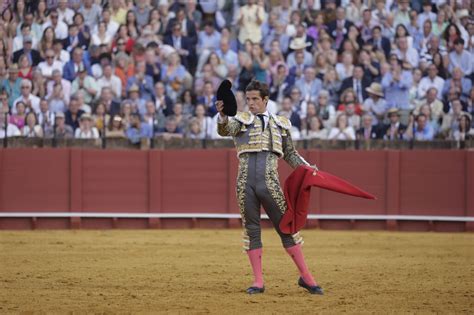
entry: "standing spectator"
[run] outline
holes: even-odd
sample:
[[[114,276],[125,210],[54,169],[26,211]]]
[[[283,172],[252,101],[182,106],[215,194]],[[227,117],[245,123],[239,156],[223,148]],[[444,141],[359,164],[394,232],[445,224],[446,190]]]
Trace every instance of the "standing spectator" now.
[[[39,107],[40,99],[36,96],[31,93],[32,89],[32,84],[31,80],[23,79],[20,86],[21,88],[21,95],[14,101],[13,106],[11,109],[13,114],[17,113],[16,112],[16,105],[19,101],[20,102],[24,103],[26,106],[26,110],[29,111],[39,112]]]
[[[238,36],[239,41],[242,45],[247,41],[245,40],[250,40],[254,43],[261,43],[262,38],[261,26],[264,21],[265,15],[265,11],[263,6],[256,4],[256,0],[248,0],[247,4],[241,7],[237,19],[238,23],[240,27],[239,29]]]
[[[90,33],[91,28],[87,25],[85,23],[84,16],[80,13],[78,12],[74,15],[73,22],[76,26],[77,25],[79,32],[79,34],[83,34],[82,35],[86,40],[88,44],[90,41],[91,34]]]
[[[21,34],[17,35],[13,40],[13,44],[12,51],[15,52],[21,50],[23,47],[23,39],[26,37],[31,37],[32,39],[32,48],[37,48],[38,42],[36,38],[32,36],[31,31],[31,26],[28,24],[23,23],[21,26]]]
[[[337,116],[336,122],[336,126],[331,129],[329,133],[328,138],[330,140],[355,140],[355,132],[352,126],[349,126],[346,114],[342,113]]]
[[[401,122],[403,123],[408,121],[408,115],[410,110],[409,95],[409,90],[412,84],[412,75],[410,71],[403,71],[401,64],[401,60],[397,60],[397,61],[393,63],[390,72],[386,73],[383,77],[382,81],[382,85],[387,103],[388,108],[396,108],[400,110],[401,118]]]
[[[29,112],[26,116],[25,121],[26,119],[26,122],[24,126],[21,130],[23,136],[25,137],[42,138],[43,136],[43,131],[42,127],[38,124],[38,120],[35,112]]]
[[[91,115],[87,113],[84,113],[80,118],[79,126],[80,127],[75,129],[74,137],[78,139],[98,139],[99,137],[99,133],[96,127],[93,126],[93,123]]]
[[[171,27],[177,23],[181,26],[181,30],[184,36],[185,36],[190,39],[191,45],[196,45],[198,41],[198,35],[196,31],[196,27],[193,21],[188,18],[185,8],[179,8],[176,14],[176,18],[171,18],[168,24],[168,28],[166,31],[167,35],[171,33],[170,25]]]
[[[134,144],[138,144],[141,140],[143,138],[147,138],[149,139],[153,137],[153,131],[149,124],[144,124],[141,122],[140,115],[137,113],[132,113],[131,116],[130,126],[127,128],[126,133],[127,138]]]
[[[320,79],[316,78],[316,68],[312,67],[306,67],[304,71],[304,76],[294,84],[299,89],[301,93],[301,97],[306,101],[315,101],[317,96],[322,88],[322,83]],[[302,112],[305,112],[304,108]],[[304,113],[301,114],[304,115]]]
[[[378,51],[382,51],[387,59],[389,55],[391,48],[390,40],[382,35],[382,30],[380,26],[374,26],[372,29],[372,35],[371,39],[369,39],[368,43],[372,44],[375,50]]]
[[[363,109],[367,114],[371,116],[373,125],[383,124],[384,119],[387,108],[386,101],[384,98],[382,87],[379,83],[373,82],[366,90],[369,97],[364,101],[363,105]]]
[[[238,57],[237,53],[230,49],[230,47],[229,38],[225,37],[221,37],[219,49],[217,52],[218,56],[224,63],[229,72],[235,75],[237,74],[237,70],[239,66]]]
[[[48,99],[51,97],[54,87],[56,84],[60,84],[62,87],[62,89],[64,96],[65,103],[68,104],[70,99],[71,91],[71,83],[67,80],[63,79],[62,76],[61,70],[53,70],[52,75],[52,79],[47,83],[46,87],[47,93],[46,98]]]

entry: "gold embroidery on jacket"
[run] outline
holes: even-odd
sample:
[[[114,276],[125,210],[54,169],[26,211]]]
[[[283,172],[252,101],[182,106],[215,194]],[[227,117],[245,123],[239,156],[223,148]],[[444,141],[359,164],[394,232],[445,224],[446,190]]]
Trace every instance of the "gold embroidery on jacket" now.
[[[244,250],[249,250],[249,237],[247,232],[245,228],[245,191],[246,185],[248,178],[248,168],[249,156],[245,154],[239,157],[239,168],[238,172],[236,189],[238,204],[241,216],[242,225],[244,229],[243,234],[243,246]]]
[[[286,212],[287,206],[284,195],[281,189],[277,170],[278,166],[278,160],[276,156],[272,154],[268,154],[267,157],[265,173],[265,180],[267,188],[270,194],[277,205],[282,215]]]

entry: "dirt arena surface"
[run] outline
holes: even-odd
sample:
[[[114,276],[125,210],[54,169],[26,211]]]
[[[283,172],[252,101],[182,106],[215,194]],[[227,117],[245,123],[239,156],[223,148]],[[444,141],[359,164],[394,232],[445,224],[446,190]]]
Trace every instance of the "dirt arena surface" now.
[[[344,232],[309,230],[302,232],[305,239],[304,251],[311,269],[325,291],[325,296],[312,296],[296,285],[298,275],[295,267],[280,245],[275,233],[267,228],[264,232],[264,273],[266,284],[266,293],[249,297],[244,291],[251,283],[251,273],[247,258],[241,251],[239,230],[166,230],[48,231],[0,231],[0,313],[36,312],[155,313],[191,313],[195,314],[220,313],[336,314],[341,313],[474,313],[474,234],[371,232]]]

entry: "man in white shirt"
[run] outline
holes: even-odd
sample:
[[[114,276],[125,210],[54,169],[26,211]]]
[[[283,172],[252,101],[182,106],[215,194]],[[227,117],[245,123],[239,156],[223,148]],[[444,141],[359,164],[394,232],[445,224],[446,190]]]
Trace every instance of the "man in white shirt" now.
[[[105,7],[102,11],[101,20],[103,22],[106,24],[106,33],[112,38],[114,38],[118,30],[120,25],[116,22],[111,19],[111,14],[110,9],[106,8]],[[96,25],[93,30],[92,34],[97,34],[98,32],[98,25]]]
[[[5,111],[3,107],[0,107],[0,139],[6,138],[5,137],[5,115],[9,115]],[[6,136],[8,137],[21,136],[21,133],[17,126],[9,123],[8,124],[6,128]]]
[[[57,11],[59,16],[59,20],[62,21],[68,25],[72,24],[75,13],[73,10],[68,7],[68,0],[59,0],[58,5]]]
[[[428,76],[423,77],[420,82],[418,86],[418,95],[420,98],[424,98],[426,96],[426,92],[432,87],[436,88],[438,95],[437,94],[438,99],[442,99],[442,91],[445,81],[445,80],[438,76],[437,77],[438,71],[436,65],[432,64],[430,64],[428,68]]]
[[[49,99],[52,94],[54,87],[54,85],[58,83],[61,84],[65,99],[66,103],[68,104],[70,100],[71,90],[71,84],[72,83],[67,80],[62,78],[62,70],[55,69],[52,73],[52,78],[47,84],[47,92],[46,99]]]
[[[412,47],[408,47],[408,41],[406,37],[400,37],[397,41],[397,45],[398,49],[394,52],[397,56],[397,57],[403,61],[403,63],[408,63],[414,68],[418,67],[419,61],[419,55],[417,50]]]
[[[38,64],[38,68],[42,74],[44,78],[48,80],[52,79],[53,71],[56,70],[62,71],[62,67],[63,67],[61,62],[54,59],[55,57],[54,50],[52,49],[47,49],[45,55],[45,61],[43,61]]]
[[[21,50],[23,47],[23,42],[25,37],[31,38],[32,40],[32,49],[36,49],[38,41],[35,37],[31,36],[31,26],[27,24],[23,23],[21,27],[21,34],[17,35],[13,40],[13,46],[12,51],[15,52]]]
[[[113,65],[107,64],[103,66],[103,73],[102,77],[99,78],[97,82],[98,84],[98,90],[100,91],[105,87],[110,87],[113,93],[115,99],[116,98],[117,99],[121,97],[122,90],[122,86],[120,78],[113,74],[113,70],[112,66]]]
[[[227,37],[222,37],[220,43],[220,48],[217,52],[218,56],[223,60],[229,72],[229,73],[233,73],[238,74],[236,73],[238,66],[239,68],[239,62],[237,53],[230,49],[229,40]]]
[[[49,26],[53,27],[57,39],[64,40],[68,35],[68,28],[66,24],[62,21],[59,20],[59,15],[57,11],[56,10],[52,10],[49,15],[49,20],[45,23],[43,25],[43,31]]]
[[[16,104],[21,101],[25,103],[27,107],[27,111],[33,110],[36,113],[40,111],[40,105],[39,107],[40,99],[40,98],[32,94],[31,93],[32,87],[32,83],[31,81],[27,79],[23,79],[20,86],[21,88],[21,96],[14,101],[12,109],[12,114],[16,114]]]

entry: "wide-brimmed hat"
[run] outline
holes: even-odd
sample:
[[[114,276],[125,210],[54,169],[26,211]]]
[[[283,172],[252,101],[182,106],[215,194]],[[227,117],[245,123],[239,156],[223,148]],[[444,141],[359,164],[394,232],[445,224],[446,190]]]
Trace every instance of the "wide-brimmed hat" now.
[[[470,15],[469,16],[469,11],[466,9],[461,9],[456,12],[456,17],[459,19],[461,19],[465,17],[469,17]]]
[[[139,92],[140,90],[139,86],[136,84],[132,84],[129,89],[128,91],[129,93],[134,92]]]
[[[85,113],[81,115],[80,119],[81,121],[84,120],[89,119],[87,120],[92,120],[92,118],[90,114],[86,113]]]
[[[384,97],[384,93],[383,92],[382,87],[379,83],[373,82],[370,86],[366,88],[366,90],[368,93],[382,97]]]
[[[399,109],[397,108],[392,108],[388,110],[387,114],[389,117],[393,114],[400,116]]]
[[[300,37],[295,37],[291,42],[289,48],[295,50],[301,49],[305,49],[306,47],[311,46],[311,44],[307,42],[302,38]]]

